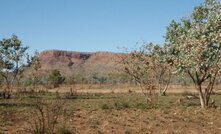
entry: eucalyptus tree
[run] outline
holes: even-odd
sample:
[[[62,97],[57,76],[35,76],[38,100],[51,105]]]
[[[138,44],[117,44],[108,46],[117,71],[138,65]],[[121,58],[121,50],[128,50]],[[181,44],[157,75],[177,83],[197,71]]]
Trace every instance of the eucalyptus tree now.
[[[166,44],[162,47],[159,45],[155,45],[151,43],[145,46],[149,51],[149,61],[152,65],[152,72],[149,73],[152,73],[155,77],[156,85],[159,91],[159,95],[161,95],[165,96],[170,83],[171,82],[172,74],[173,67],[168,63],[170,62],[169,60],[170,58],[169,51],[167,48]]]
[[[145,49],[141,48],[141,49],[137,51],[137,50],[130,52],[130,54],[123,60],[125,72],[131,76],[139,86],[141,88],[142,92],[144,95],[147,103],[150,102],[152,102],[154,94],[155,86],[153,80],[154,82],[154,76],[150,73],[148,72],[151,72],[151,67],[149,63],[149,59],[147,55],[146,54]]]
[[[193,82],[197,91],[198,91],[200,99],[201,107],[204,108],[209,106],[209,102],[211,94],[213,90],[216,79],[221,69],[221,3],[217,1],[213,0],[205,0],[205,2],[200,5],[195,7],[190,17],[184,18],[179,22],[172,21],[167,28],[166,37],[165,35],[167,45],[170,52],[171,65],[173,65],[176,69],[176,73],[184,74],[185,73],[189,75]]]
[[[12,37],[7,39],[4,39],[0,40],[0,74],[4,79],[6,83],[6,89],[5,87],[3,93],[3,98],[10,98],[11,95],[14,82],[19,73],[23,70],[23,68],[26,64],[26,52],[28,48],[29,47],[23,46],[23,45],[16,35],[12,35]]]
[[[33,85],[34,91],[36,87],[36,86],[39,82],[40,80],[40,76],[39,71],[41,67],[40,58],[39,59],[39,54],[36,50],[34,56],[31,57],[28,61],[30,74],[32,75],[30,75],[31,79],[31,84]]]
[[[152,101],[156,96],[156,89],[158,88],[159,92],[161,95],[165,95],[167,89],[170,82],[170,79],[172,75],[171,70],[169,64],[167,64],[167,60],[166,55],[167,57],[167,51],[158,45],[152,44],[154,43],[150,43],[146,45],[144,45],[138,50],[133,51],[123,60],[125,72],[134,78],[135,82],[138,84],[146,98],[147,103],[148,102],[152,102]]]

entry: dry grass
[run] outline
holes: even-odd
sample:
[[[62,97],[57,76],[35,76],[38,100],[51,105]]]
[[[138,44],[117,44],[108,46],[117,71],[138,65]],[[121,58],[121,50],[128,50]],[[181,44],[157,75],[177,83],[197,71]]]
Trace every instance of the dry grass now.
[[[118,84],[120,85],[104,84],[101,85],[97,84],[77,84],[75,85],[61,85],[60,87],[52,89],[48,89],[41,87],[40,89],[51,92],[55,92],[57,91],[61,93],[69,92],[71,88],[76,91],[80,93],[127,93],[131,91],[131,92],[142,93],[142,92],[138,86],[133,84]],[[178,93],[189,92],[196,93],[196,91],[193,85],[186,86],[178,85],[170,85],[168,89],[167,93]],[[216,86],[214,92],[221,93],[221,88],[220,84],[219,86]]]
[[[65,99],[66,94],[59,94],[59,99],[66,102],[67,110],[69,114],[66,122],[69,129],[71,132],[79,134],[117,134],[115,133],[124,134],[130,134],[137,133],[141,134],[152,133],[157,134],[164,133],[162,134],[181,133],[220,133],[221,129],[221,118],[220,116],[221,112],[220,108],[221,104],[221,98],[219,94],[211,96],[216,100],[216,109],[212,108],[205,110],[201,110],[200,108],[199,100],[196,98],[190,100],[185,98],[186,92],[181,94],[169,94],[160,98],[157,106],[146,105],[143,94],[131,92],[125,93],[110,93],[106,94],[98,93],[78,93],[77,99]],[[43,99],[49,101],[57,101],[57,97],[56,93],[34,93],[30,94],[20,94],[19,98],[23,98],[21,99],[16,98],[8,100],[0,100],[0,133],[8,133],[27,134],[31,132],[26,130],[30,126],[27,122],[28,119],[34,118],[34,114],[31,114],[34,109],[30,102],[35,99],[36,95],[39,99]],[[58,120],[60,120],[65,117],[60,116]],[[103,108],[105,104],[107,108]],[[177,100],[182,99],[182,102]],[[194,93],[188,93],[189,95]]]

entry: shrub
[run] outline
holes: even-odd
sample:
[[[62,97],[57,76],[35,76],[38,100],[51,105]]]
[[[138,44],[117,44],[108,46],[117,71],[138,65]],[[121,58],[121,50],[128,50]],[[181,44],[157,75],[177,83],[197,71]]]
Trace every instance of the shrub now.
[[[72,134],[72,133],[69,129],[65,127],[60,127],[62,128],[59,128],[57,133],[60,134]]]
[[[49,76],[48,81],[49,79],[50,84],[51,84],[55,87],[57,87],[65,81],[65,79],[62,75],[61,77],[60,71],[55,69],[56,70],[52,70],[50,75]]]
[[[129,89],[128,92],[129,94],[133,93],[133,91]]]
[[[115,102],[114,104],[115,108],[119,109],[128,108],[130,107],[128,103],[126,102],[121,103]]]
[[[132,134],[128,131],[125,131],[125,134]]]
[[[31,129],[32,133],[39,134],[53,134],[55,130],[56,124],[57,126],[59,122],[58,118],[66,113],[65,104],[64,106],[65,102],[63,101],[58,100],[52,101],[48,101],[37,98],[36,100],[32,102],[34,109],[33,114],[32,112],[33,117],[29,122]]]
[[[137,108],[142,109],[146,109],[148,107],[147,104],[141,103],[137,103],[136,106]]]
[[[103,109],[101,110],[109,109],[109,106],[107,104],[103,104],[101,108]]]
[[[129,108],[130,107],[128,103],[127,102],[123,102],[125,103],[122,103],[123,108]]]
[[[114,104],[115,108],[120,109],[121,109],[121,107],[120,103],[116,102]]]

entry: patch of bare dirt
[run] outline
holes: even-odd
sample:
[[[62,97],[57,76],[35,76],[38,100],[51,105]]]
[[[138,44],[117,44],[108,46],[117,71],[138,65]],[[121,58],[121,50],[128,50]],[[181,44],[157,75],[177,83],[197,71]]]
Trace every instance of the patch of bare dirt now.
[[[180,134],[219,134],[221,130],[221,116],[220,118],[221,110],[219,109],[214,109],[202,110],[197,108],[177,109],[134,109],[131,108],[127,109],[122,109],[118,110],[116,109],[100,110],[102,109],[94,110],[90,110],[78,109],[77,111],[73,111],[68,120],[68,125],[71,130],[78,134],[126,134],[124,133],[131,134],[173,134],[171,133]],[[1,126],[1,130],[5,133],[9,134],[14,133],[22,134],[29,133],[26,129],[27,129],[27,124],[26,119],[28,118],[23,117],[25,113],[17,113],[13,113],[7,114],[11,117],[6,117],[7,113],[4,118],[12,118],[11,119],[11,123]],[[33,116],[29,115],[30,119]]]
[[[117,110],[114,109],[110,110],[101,110],[91,111],[79,110],[73,115],[72,126],[76,128],[78,134],[89,134],[87,133],[95,134],[99,133],[110,134],[117,134],[115,133],[121,134],[128,133],[135,134],[133,133],[146,134],[169,134],[173,133],[184,134],[188,133],[189,134],[196,134],[200,133],[207,134],[212,134],[210,133],[216,134],[220,133],[221,129],[221,117],[219,116],[221,112],[220,110],[213,109],[201,111],[201,109],[170,110],[166,109],[167,110],[153,109],[148,110],[136,109],[127,109]]]

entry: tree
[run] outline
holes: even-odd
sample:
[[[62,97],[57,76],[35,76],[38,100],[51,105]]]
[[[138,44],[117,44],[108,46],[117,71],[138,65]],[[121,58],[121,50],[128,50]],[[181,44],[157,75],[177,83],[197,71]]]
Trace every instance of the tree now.
[[[159,93],[162,93],[162,95],[165,95],[165,93],[168,88],[168,86],[170,82],[171,74],[171,70],[168,65],[166,61],[167,51],[163,50],[159,45],[155,45],[151,43],[146,45],[142,47],[137,51],[133,51],[123,60],[125,72],[134,78],[135,82],[138,84],[146,98],[146,102],[151,102],[153,99],[155,92],[156,88],[160,89],[159,90]],[[162,91],[162,87],[164,87],[163,89]]]
[[[2,39],[0,42],[0,74],[4,79],[6,83],[6,87],[3,92],[3,98],[10,98],[11,95],[14,82],[16,79],[18,75],[22,70],[26,64],[26,49],[27,51],[28,47],[22,45],[21,41],[20,41],[16,35],[12,35],[12,37],[8,39]]]
[[[221,3],[214,0],[207,0],[199,6],[194,9],[190,17],[184,18],[179,22],[172,21],[167,28],[166,39],[167,46],[170,51],[170,55],[171,63],[176,69],[176,73],[184,74],[185,73],[189,75],[193,82],[197,91],[198,91],[201,105],[202,108],[208,107],[209,105],[210,96],[213,90],[214,84],[218,75],[221,70],[221,24]]]
[[[50,75],[49,76],[49,80],[50,84],[51,84],[55,87],[57,87],[65,81],[65,78],[61,76],[60,71],[56,69],[54,70],[52,70]]]
[[[106,82],[107,81],[107,77],[101,74],[97,73],[93,73],[92,76],[92,80],[96,83],[102,84]]]
[[[173,67],[169,64],[169,53],[165,46],[164,47],[160,47],[160,45],[155,45],[151,43],[145,46],[145,47],[149,52],[149,61],[152,65],[152,72],[149,72],[154,74],[156,81],[156,85],[159,91],[159,95],[161,95],[165,96],[168,88],[171,81],[172,75],[172,71]]]
[[[29,67],[31,83],[32,84],[34,89],[36,88],[36,86],[40,81],[39,70],[41,67],[41,65],[39,57],[39,53],[36,51],[34,55],[34,56],[31,57],[29,61]]]

